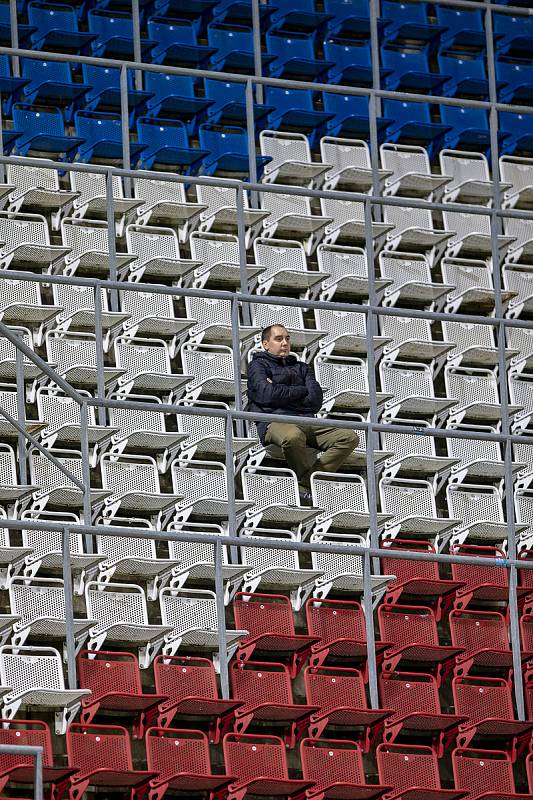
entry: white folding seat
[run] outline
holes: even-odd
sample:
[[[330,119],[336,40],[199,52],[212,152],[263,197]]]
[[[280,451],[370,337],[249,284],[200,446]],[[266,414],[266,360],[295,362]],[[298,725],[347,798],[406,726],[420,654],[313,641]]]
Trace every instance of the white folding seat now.
[[[61,392],[57,392],[49,388],[39,388],[37,392],[37,406],[40,418],[46,421],[47,425],[41,433],[41,442],[45,447],[50,448],[57,446],[68,449],[73,448],[80,451],[83,439],[80,415],[80,407],[76,401]],[[88,430],[88,441],[90,464],[93,469],[97,465],[100,455],[107,450],[111,442],[112,437],[118,433],[119,428],[96,424],[95,410],[94,406],[87,406]],[[87,392],[80,392],[83,396],[90,397]]]
[[[366,331],[366,315],[362,312],[354,312],[325,309],[315,309],[315,316],[318,332],[320,336],[319,347],[320,355],[326,356],[330,355],[363,356],[368,353]],[[374,336],[372,341],[376,359],[380,357],[384,347],[389,341],[386,337]],[[293,344],[291,335],[291,345]]]
[[[241,275],[239,245],[237,235],[214,233],[202,233],[195,231],[189,237],[192,258],[198,261],[200,265],[195,269],[194,286],[198,288],[208,287],[214,285],[224,288],[233,289],[240,287]],[[247,265],[245,269],[249,285],[254,283],[257,277],[263,270],[254,265]]]
[[[502,155],[499,160],[500,176],[502,181],[507,182],[503,196],[502,208],[520,208],[529,209],[533,200],[533,159],[508,155]]]
[[[257,294],[263,295],[271,293],[279,295],[296,292],[314,298],[319,290],[319,284],[328,277],[328,273],[308,270],[306,255],[303,245],[297,241],[277,239],[267,239],[258,237],[254,242],[254,251],[256,264],[261,270],[258,280]]]
[[[489,164],[485,155],[481,153],[444,149],[439,152],[440,170],[451,177],[451,180],[446,187],[444,197],[444,202],[451,202],[492,206],[494,184],[490,176]],[[503,191],[506,186],[500,184],[500,190]]]
[[[501,457],[500,442],[475,438],[476,433],[496,433],[495,428],[488,426],[462,424],[448,429],[474,433],[474,438],[446,438],[447,451],[449,455],[457,460],[449,479],[449,483],[475,483],[488,482],[495,483],[502,492],[505,472],[505,464]],[[513,462],[511,468],[513,477],[522,471],[527,466],[518,459],[518,463]]]
[[[160,593],[161,618],[164,624],[171,627],[171,632],[166,636],[163,651],[164,655],[173,655],[180,649],[191,649],[196,656],[200,650],[207,651],[211,654],[216,670],[220,671],[218,618],[215,593],[209,590],[181,589],[164,588]],[[241,639],[247,636],[249,632],[241,630],[225,629],[224,634],[226,645],[227,660],[229,661],[235,652]]]
[[[28,639],[48,644],[58,642],[63,643],[64,653],[67,630],[64,583],[62,579],[37,577],[31,579],[25,576],[14,576],[9,587],[9,595],[12,613],[18,615],[20,620],[14,623],[11,643],[15,648],[24,645]],[[76,653],[82,648],[94,620],[74,617],[73,622],[73,631]]]
[[[99,575],[96,580],[101,583],[124,582],[146,585],[147,598],[152,601],[157,600],[159,589],[168,584],[173,573],[181,564],[174,558],[157,558],[156,545],[155,539],[118,536],[113,536],[113,527],[132,527],[153,530],[149,522],[145,519],[115,517],[107,527],[110,535],[100,534],[95,537],[100,560]]]
[[[332,165],[325,174],[324,189],[329,190],[334,189],[366,193],[372,189],[374,177],[371,167],[370,151],[367,143],[362,140],[325,136],[320,139],[320,149],[322,161]],[[385,181],[391,174],[389,170],[380,169],[376,174],[381,192]]]
[[[430,310],[438,310],[442,307],[446,293],[454,289],[453,285],[435,282],[432,277],[430,265],[423,254],[386,251],[380,253],[379,258],[380,269],[382,277],[390,279],[391,283],[385,290],[383,305],[388,306],[394,306],[399,302],[408,306],[414,303],[417,307],[422,305]]]
[[[96,335],[91,333],[63,331],[53,329],[46,334],[46,349],[48,362],[56,366],[57,373],[73,386],[94,391],[98,385],[99,379],[97,364],[97,344]],[[102,366],[102,378],[106,392],[112,391],[120,377],[124,375],[124,370],[119,367]]]
[[[460,519],[454,518],[445,518],[438,515],[435,494],[430,482],[412,478],[406,479],[396,478],[380,478],[379,487],[382,511],[389,514],[393,517],[385,526],[383,538],[387,539],[419,537],[431,540],[435,547],[440,543],[439,550],[447,542],[456,526],[460,523]]]
[[[84,505],[84,496],[81,488],[62,472],[59,467],[43,454],[36,450],[30,450],[29,455],[29,465],[34,494],[32,504],[32,511],[39,512],[53,508],[63,511],[81,512]],[[66,470],[83,485],[83,470],[81,453],[76,451],[51,449],[49,453],[54,456],[61,465]],[[90,488],[90,504],[95,515],[110,493],[106,490]]]
[[[329,244],[342,243],[351,245],[355,243],[366,245],[366,230],[364,210],[364,205],[361,201],[327,198],[320,198],[321,213],[326,218],[331,218],[325,228],[324,235],[324,243]],[[383,246],[385,237],[392,228],[389,224],[372,221],[371,226],[373,249],[375,253]]]
[[[173,589],[182,589],[187,583],[188,587],[205,588],[205,584],[210,584],[209,588],[216,586],[216,573],[214,553],[214,545],[209,542],[191,542],[177,539],[168,541],[170,555],[177,560],[179,566],[174,570],[170,584]],[[224,590],[224,604],[228,605],[239,588],[246,571],[246,567],[229,562],[227,546],[221,545],[221,571]],[[171,523],[168,527],[168,532],[173,531],[177,534],[226,535],[222,526],[213,524],[188,522],[183,525]]]
[[[453,234],[448,230],[435,229],[430,208],[410,208],[407,204],[400,206],[383,205],[383,219],[391,228],[387,236],[386,250],[396,250],[400,249],[412,253],[425,253],[428,262],[432,268],[443,253],[447,242]]]
[[[306,255],[312,256],[324,233],[326,226],[334,220],[329,216],[312,215],[310,198],[305,196],[270,192],[262,192],[260,199],[262,209],[270,214],[263,221],[263,238],[272,238],[276,236],[280,238],[297,239],[302,241]]]
[[[134,291],[119,291],[121,309],[129,316],[124,324],[124,336],[162,339],[168,342],[169,353],[170,357],[174,358],[180,346],[187,337],[194,323],[195,317],[190,319],[177,317],[174,310],[172,295],[157,293]]]
[[[145,281],[150,282],[170,281],[179,286],[192,283],[194,270],[199,267],[202,262],[180,257],[178,237],[173,228],[153,227],[146,227],[139,225],[127,225],[126,230],[126,239],[128,252],[134,254],[134,259],[129,265],[129,271],[128,280],[135,282]]]
[[[330,275],[321,284],[320,300],[329,301],[336,295],[338,299],[345,296],[351,301],[369,297],[368,260],[364,249],[355,247],[345,247],[321,244],[317,249],[317,259],[319,271]],[[378,301],[386,288],[393,282],[389,279],[383,279],[377,276],[374,281],[374,286]]]
[[[474,214],[466,211],[442,211],[445,230],[452,233],[446,245],[446,255],[450,257],[464,256],[469,257],[491,259],[492,253],[491,220],[489,215]],[[499,235],[496,238],[499,257],[502,257],[513,242],[515,237]]]
[[[23,546],[15,546],[11,544],[10,533],[9,529],[1,527],[1,520],[6,518],[5,512],[0,508],[0,589],[7,589],[13,576],[19,573],[22,569],[26,559],[32,556],[32,547],[23,542]]]
[[[206,207],[201,213],[198,231],[203,232],[215,231],[225,233],[236,233],[238,229],[239,212],[237,206],[238,199],[237,190],[230,187],[220,186],[209,184],[203,184],[196,187],[199,201]],[[241,194],[243,206],[242,211],[242,223],[244,227],[245,246],[248,250],[254,239],[259,233],[263,222],[268,216],[269,212],[250,208],[247,191]]]
[[[533,440],[532,436],[533,432],[531,429],[527,428],[519,431],[520,436],[526,441],[516,442],[513,443],[513,456],[516,461],[525,464],[515,479],[515,489],[530,488],[533,478]]]
[[[427,151],[421,146],[404,145],[393,143],[385,143],[380,146],[381,165],[392,174],[385,181],[384,194],[390,196],[399,195],[405,197],[413,197],[438,201],[443,193],[444,189],[451,179],[448,173],[443,169],[443,174],[432,173]]]
[[[285,530],[256,528],[252,531],[246,531],[241,534],[242,543],[239,548],[242,562],[248,570],[244,576],[242,591],[246,593],[262,592],[266,591],[280,594],[289,593],[294,611],[299,611],[313,591],[315,582],[322,574],[321,570],[301,568],[297,551],[262,547],[246,546],[248,541],[259,543],[264,539],[285,542],[293,542],[299,540],[295,533]]]
[[[0,384],[0,407],[15,420],[22,422],[19,418],[18,409],[18,397],[15,384]],[[17,428],[2,414],[0,414],[0,440],[16,440],[18,443],[19,432]],[[47,425],[46,421],[24,418],[24,424],[25,430],[33,435],[40,433]]]
[[[61,224],[62,239],[65,246],[69,248],[69,252],[65,259],[64,275],[79,275],[106,279],[110,277],[110,268],[114,261],[117,277],[121,279],[127,275],[129,266],[135,259],[135,255],[116,251],[113,257],[109,249],[109,229],[106,221],[90,220],[79,220],[72,218],[64,218]]]
[[[440,263],[443,280],[454,287],[447,296],[445,309],[446,313],[455,313],[461,308],[472,308],[476,314],[489,315],[493,312],[496,300],[492,276],[492,269],[486,261],[467,259],[443,258]],[[505,306],[514,296],[515,292],[502,290],[502,302]]]
[[[209,523],[221,525],[227,533],[229,508],[227,486],[227,472],[224,464],[216,462],[204,462],[193,460],[183,463],[176,461],[172,464],[172,483],[175,494],[179,496],[179,501],[174,518],[176,525],[181,526],[189,521],[203,520]],[[245,500],[235,500],[235,511],[238,528],[246,512],[254,504]]]
[[[270,157],[271,161],[265,165],[262,179],[263,183],[275,183],[290,184],[308,188],[319,188],[324,180],[324,174],[332,168],[332,163],[313,162],[308,139],[303,133],[266,130],[260,131],[259,138],[261,152],[263,156]]]
[[[529,488],[518,488],[514,493],[514,500],[515,518],[516,522],[525,526],[525,530],[521,530],[517,544],[518,552],[531,550],[533,543],[533,491]]]
[[[118,458],[107,453],[101,458],[102,486],[111,494],[105,500],[104,516],[111,519],[118,513],[138,516],[141,515],[147,517],[157,529],[163,529],[173,513],[176,505],[183,498],[180,494],[162,493],[155,459],[148,456],[123,456]]]
[[[140,668],[147,669],[161,648],[164,638],[173,629],[167,624],[150,624],[147,609],[146,597],[143,588],[133,584],[115,583],[109,584],[93,581],[86,584],[85,597],[88,617],[98,622],[90,629],[88,649],[99,650],[105,645],[109,650],[116,646],[127,646],[130,651],[133,647],[137,649]]]
[[[506,338],[508,350],[513,352],[514,354],[511,360],[511,371],[514,373],[529,372],[533,371],[533,327],[506,327]]]
[[[487,369],[446,366],[444,372],[446,389],[448,396],[457,398],[457,403],[450,411],[450,424],[458,424],[464,421],[477,421],[490,424],[495,424],[499,427],[502,412],[500,403],[497,378],[494,372]],[[520,411],[521,405],[509,405],[508,414],[513,415]]]
[[[422,435],[418,431],[430,426],[426,421],[395,418],[394,425],[404,425],[408,428],[404,434],[390,430],[381,432],[381,440],[384,450],[392,452],[393,456],[386,461],[382,476],[390,478],[410,476],[430,481],[435,495],[439,491],[443,484],[448,478],[453,467],[459,463],[458,458],[441,456],[436,454],[434,437]],[[414,428],[418,433],[410,432]]]
[[[54,327],[56,318],[62,310],[61,306],[47,305],[42,302],[40,285],[36,282],[0,279],[0,320],[7,325],[21,326],[31,330],[33,342],[36,347],[41,347],[45,333],[50,327]]]
[[[144,226],[148,224],[167,225],[176,230],[181,243],[186,242],[191,231],[195,228],[201,213],[205,208],[205,204],[187,201],[184,183],[147,177],[133,179],[134,196],[143,203],[137,209],[137,225]]]
[[[529,373],[515,374],[511,373],[508,377],[509,393],[509,398],[512,404],[508,408],[510,415],[515,414],[512,427],[514,432],[519,433],[529,426],[533,415],[533,376]]]
[[[361,476],[352,474],[330,473],[316,471],[311,478],[312,499],[315,505],[324,511],[317,516],[314,533],[321,534],[332,532],[347,534],[354,533],[364,537],[367,542],[370,528],[370,516],[365,483]],[[377,527],[381,530],[391,515],[377,513],[376,517]]]
[[[331,591],[347,593],[351,596],[355,593],[362,593],[364,589],[363,580],[363,556],[353,553],[337,553],[312,551],[311,557],[313,568],[319,570],[323,573],[321,577],[317,578],[312,597],[324,600]],[[310,539],[310,544],[341,546],[358,546],[363,547],[367,546],[365,539],[357,534],[329,532],[325,534],[313,533]],[[394,576],[370,574],[371,593],[376,597],[381,596]]]
[[[27,552],[23,571],[25,577],[34,578],[38,573],[63,575],[63,561],[62,532],[40,529],[22,528],[22,542]],[[82,535],[70,529],[69,534],[69,550],[70,572],[72,577],[74,594],[82,596],[86,579],[92,579],[97,573],[99,564],[103,561],[103,557],[90,553],[85,553]],[[80,524],[80,518],[75,514],[57,511],[51,512],[43,511],[37,512],[27,510],[21,515],[21,519],[35,523],[40,520],[46,522],[64,523],[66,527]]]
[[[11,189],[8,200],[8,212],[17,213],[22,210],[50,214],[52,230],[59,230],[61,218],[68,211],[77,195],[76,191],[65,190],[60,188],[58,170],[43,166],[33,166],[17,164],[7,164],[7,181],[12,187],[0,187]]]
[[[434,376],[440,371],[453,345],[447,339],[443,342],[434,340],[432,336],[431,320],[420,318],[400,317],[385,315],[381,315],[380,320],[381,333],[389,340],[384,349],[384,360],[391,362],[396,360],[405,361],[421,361],[429,363]]]
[[[167,430],[166,419],[167,415],[160,412],[156,409],[162,402],[155,396],[129,394],[128,401],[151,404],[155,410],[127,408],[109,408],[109,420],[113,427],[111,453],[121,455],[125,453],[132,454],[151,455],[155,457],[159,472],[164,473],[186,438],[186,434]],[[114,400],[122,398],[118,395],[110,397]]]
[[[211,397],[218,400],[233,402],[235,396],[236,384],[232,349],[226,346],[206,345],[197,345],[186,343],[181,347],[181,357],[184,370],[192,377],[187,385],[186,398],[190,400],[195,400],[201,396],[202,400]],[[243,393],[246,388],[246,381],[242,380],[242,387]]]
[[[302,538],[308,533],[312,526],[317,515],[323,510],[319,507],[300,506],[300,502],[297,477],[292,470],[285,468],[269,468],[245,466],[241,473],[242,480],[243,496],[249,503],[250,507],[246,515],[246,527],[253,528],[268,526],[275,528],[294,529]],[[282,497],[284,502],[279,503]]]
[[[533,270],[532,265],[505,263],[502,268],[503,283],[505,288],[514,295],[509,304],[507,316],[513,319],[525,315],[529,315],[533,310]]]
[[[175,398],[180,397],[192,376],[172,373],[169,350],[166,341],[155,339],[132,338],[121,336],[116,339],[114,343],[115,364],[123,371],[118,383],[118,392],[123,395],[127,395],[132,391],[142,393],[148,392],[160,394],[166,402],[173,402]]]
[[[499,363],[499,355],[495,340],[494,330],[493,326],[463,322],[458,317],[457,321],[441,321],[443,333],[447,341],[452,342],[455,346],[448,354],[448,360],[451,366],[469,366],[496,369]],[[505,349],[505,359],[507,363],[517,354],[517,350]]]
[[[3,705],[2,713],[5,719],[13,719],[21,708],[32,708],[35,714],[37,709],[53,709],[55,718],[55,733],[60,735],[65,734],[69,723],[76,717],[83,699],[90,697],[91,691],[87,689],[66,689],[60,655],[56,649],[49,647],[17,647],[4,644],[0,649],[0,680],[2,687],[12,687],[1,698]]]
[[[326,335],[327,328],[322,330],[314,330],[305,327],[302,308],[294,306],[283,306],[264,303],[251,303],[250,307],[253,325],[257,328],[257,341],[259,345],[260,331],[269,325],[276,324],[285,326],[290,334],[290,342],[291,350],[300,351],[302,360],[310,361],[316,351],[320,337]]]
[[[32,494],[38,487],[35,485],[23,485],[19,483],[17,473],[15,453],[12,447],[4,443],[0,443],[0,505],[5,509],[8,517],[16,517],[29,502]]]
[[[506,254],[507,261],[512,263],[521,262],[531,262],[533,255],[533,221],[529,219],[511,218],[503,217],[503,229],[506,236],[514,240],[510,245]]]
[[[226,457],[226,443],[225,439],[226,425],[223,417],[211,416],[198,414],[178,413],[177,418],[178,431],[187,436],[180,445],[179,461],[188,461],[194,458],[204,460],[224,461]],[[239,471],[249,451],[257,442],[257,438],[237,436],[233,435],[231,443],[235,465],[235,470]],[[196,400],[193,405],[198,409],[204,405],[210,408],[220,408],[228,411],[229,405],[212,401],[206,401]],[[179,401],[177,405],[185,408],[193,406],[191,401]]]
[[[188,296],[184,298],[187,316],[194,321],[189,332],[190,341],[196,344],[220,344],[232,346],[232,301],[228,299],[222,299],[206,297],[194,297]],[[239,323],[237,333],[239,341],[245,352],[252,346],[254,337],[258,333],[257,326],[244,326]]]
[[[368,368],[367,363],[364,359],[332,356],[325,357],[317,356],[315,360],[315,369],[316,377],[321,386],[325,387],[322,413],[342,410],[348,412],[356,412],[368,409],[370,405],[370,398],[368,386]],[[376,391],[376,402],[379,408],[389,399],[391,395]]]
[[[41,215],[35,214],[20,214],[16,215],[0,210],[0,269],[31,270],[53,273],[61,271],[65,258],[70,252],[69,246],[54,245],[50,244],[48,225],[45,218]]]
[[[77,219],[87,218],[91,220],[98,220],[103,219],[107,221],[107,199],[106,195],[107,181],[106,175],[102,173],[97,173],[70,171],[71,189],[78,194],[73,203],[72,218]],[[117,175],[112,175],[112,203],[115,226],[115,233],[117,237],[122,238],[126,224],[134,220],[138,208],[142,205],[142,201],[125,197],[121,177]]]
[[[429,365],[420,363],[395,361],[391,362],[382,361],[379,366],[382,389],[393,397],[385,405],[383,419],[392,420],[399,416],[405,418],[411,418],[417,416],[425,417],[430,423],[432,427],[442,422],[447,415],[450,408],[457,402],[453,399],[435,397],[432,372]]]
[[[76,331],[94,333],[96,329],[95,291],[100,291],[100,308],[99,324],[102,334],[102,341],[104,352],[108,352],[113,340],[121,332],[123,325],[129,320],[129,314],[118,311],[109,310],[108,292],[104,289],[96,290],[91,286],[85,286],[53,283],[52,288],[54,301],[61,309],[57,316],[56,329],[63,331]]]
[[[484,485],[464,484],[448,485],[446,492],[449,513],[459,521],[454,530],[450,542],[450,546],[460,544],[466,541],[479,540],[492,543],[505,544],[509,529],[504,516],[501,495],[496,487]],[[527,525],[517,524],[514,531],[519,534],[527,529]]]

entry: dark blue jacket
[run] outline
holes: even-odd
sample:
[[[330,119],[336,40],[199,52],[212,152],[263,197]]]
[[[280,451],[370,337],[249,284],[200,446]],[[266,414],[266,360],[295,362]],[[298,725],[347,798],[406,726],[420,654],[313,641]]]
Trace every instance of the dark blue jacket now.
[[[264,350],[254,353],[248,368],[248,410],[264,413],[312,416],[321,408],[323,400],[323,392],[310,367],[292,355],[285,357],[276,357]],[[263,443],[268,423],[258,422],[257,426],[258,434]]]

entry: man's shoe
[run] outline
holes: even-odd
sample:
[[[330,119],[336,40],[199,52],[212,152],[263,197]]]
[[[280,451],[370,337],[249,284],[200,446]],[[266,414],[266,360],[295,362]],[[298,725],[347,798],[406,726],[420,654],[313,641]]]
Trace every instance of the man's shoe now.
[[[299,493],[300,503],[303,505],[312,505],[312,496],[311,492],[307,487],[299,486]]]

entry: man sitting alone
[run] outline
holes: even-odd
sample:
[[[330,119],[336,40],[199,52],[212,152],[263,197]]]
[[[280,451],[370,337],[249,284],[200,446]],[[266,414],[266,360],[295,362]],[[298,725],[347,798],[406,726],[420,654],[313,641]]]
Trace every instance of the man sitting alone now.
[[[264,413],[304,416],[315,416],[322,406],[323,392],[310,367],[290,353],[290,334],[283,325],[273,324],[262,331],[262,351],[255,352],[248,369],[248,410]],[[345,462],[358,443],[358,437],[355,431],[332,427],[325,424],[317,427],[274,421],[269,423],[257,422],[258,435],[264,445],[275,444],[281,448],[288,465],[296,473],[301,489],[309,491],[311,474],[315,471],[336,472]],[[315,457],[310,447],[322,451],[319,458]]]

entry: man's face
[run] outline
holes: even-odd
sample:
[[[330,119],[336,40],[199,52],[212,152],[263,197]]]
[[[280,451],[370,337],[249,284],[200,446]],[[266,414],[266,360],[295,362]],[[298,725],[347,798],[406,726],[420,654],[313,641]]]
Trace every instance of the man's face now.
[[[263,340],[263,346],[265,350],[274,356],[279,357],[284,357],[288,355],[290,351],[290,334],[284,326],[273,326],[271,330],[270,338],[266,340]]]

